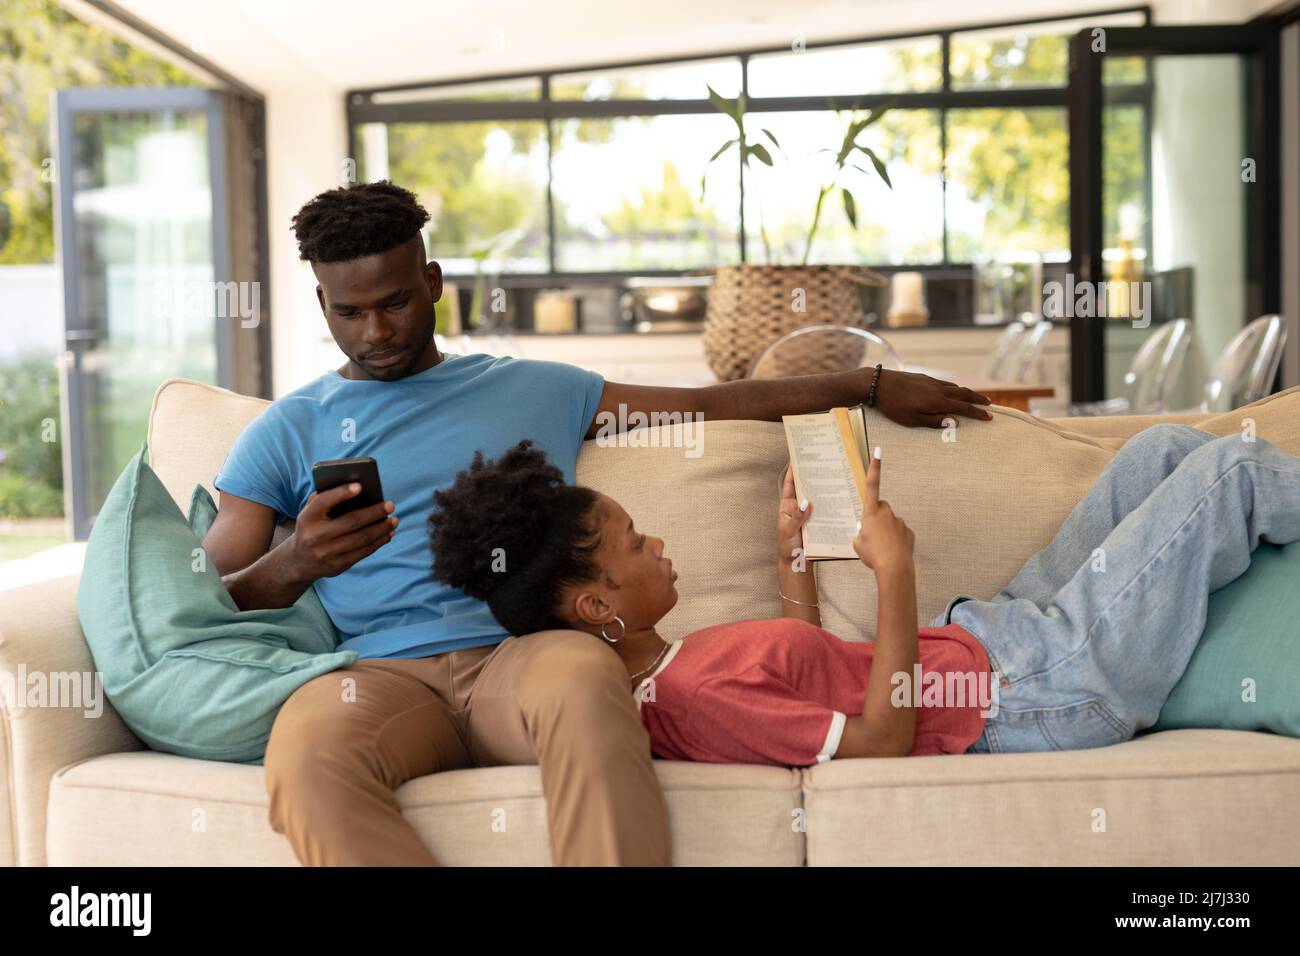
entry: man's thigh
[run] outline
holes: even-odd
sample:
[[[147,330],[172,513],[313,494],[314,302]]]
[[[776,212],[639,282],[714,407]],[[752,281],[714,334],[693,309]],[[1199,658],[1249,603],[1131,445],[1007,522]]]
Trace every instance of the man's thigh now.
[[[323,764],[350,764],[394,787],[421,775],[471,766],[465,739],[465,715],[455,710],[438,691],[442,670],[436,659],[413,660],[362,660],[350,667],[319,676],[303,685],[286,701],[274,723],[265,759],[268,775],[292,773]]]
[[[606,711],[610,720],[627,718],[621,695],[633,700],[624,665],[614,650],[592,635],[572,630],[552,630],[504,640],[478,669],[468,696],[468,743],[475,766],[538,764],[536,741],[539,727],[547,723],[547,713],[567,706],[588,713]],[[639,728],[633,706],[631,721]],[[602,701],[612,701],[614,706],[602,707]]]

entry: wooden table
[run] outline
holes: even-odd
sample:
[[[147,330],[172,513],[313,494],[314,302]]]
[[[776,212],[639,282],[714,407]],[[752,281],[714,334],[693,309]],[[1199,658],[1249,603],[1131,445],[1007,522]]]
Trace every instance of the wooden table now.
[[[972,377],[921,366],[905,365],[905,370],[929,375],[935,378],[951,381],[986,395],[992,403],[1020,410],[1029,413],[1029,399],[1034,398],[1049,398],[1055,396],[1055,389],[1050,386],[1002,381],[979,377]]]

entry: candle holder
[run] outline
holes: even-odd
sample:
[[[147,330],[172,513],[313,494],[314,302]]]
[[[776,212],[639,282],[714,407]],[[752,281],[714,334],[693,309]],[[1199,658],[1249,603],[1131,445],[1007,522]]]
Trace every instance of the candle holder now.
[[[923,326],[928,324],[929,312],[925,302],[924,276],[918,272],[898,272],[893,275],[891,282],[891,303],[885,317],[885,325],[892,328]]]

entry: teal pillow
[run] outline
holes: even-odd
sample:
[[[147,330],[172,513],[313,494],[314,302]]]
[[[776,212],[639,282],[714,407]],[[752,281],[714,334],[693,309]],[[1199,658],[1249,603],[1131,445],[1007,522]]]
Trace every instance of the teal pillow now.
[[[1284,546],[1261,543],[1254,552],[1248,571],[1210,596],[1205,630],[1187,668],[1165,704],[1152,731],[1192,727],[1267,731],[1300,737],[1300,628],[1300,541]]]
[[[201,484],[193,491],[188,521],[145,460],[145,443],[118,478],[92,526],[77,596],[78,616],[108,698],[127,725],[152,749],[198,758],[236,762],[261,762],[276,714],[293,691],[312,678],[356,662],[355,651],[337,651],[339,636],[312,587],[291,608],[240,611],[200,545],[217,512],[214,501]]]

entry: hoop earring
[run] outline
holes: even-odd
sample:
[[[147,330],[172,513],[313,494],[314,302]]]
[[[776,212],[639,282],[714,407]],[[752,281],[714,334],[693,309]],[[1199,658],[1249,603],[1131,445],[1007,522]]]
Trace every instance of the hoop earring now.
[[[601,628],[601,635],[609,644],[618,643],[625,634],[626,630],[625,624],[619,615],[615,615],[613,619],[619,622],[621,629],[620,634],[617,638],[612,638],[607,635],[605,631],[604,623]]]

